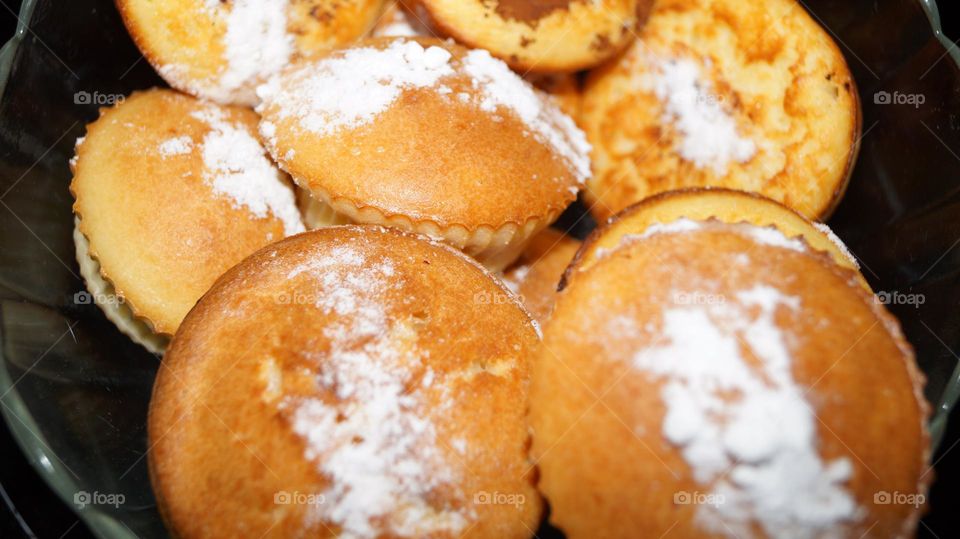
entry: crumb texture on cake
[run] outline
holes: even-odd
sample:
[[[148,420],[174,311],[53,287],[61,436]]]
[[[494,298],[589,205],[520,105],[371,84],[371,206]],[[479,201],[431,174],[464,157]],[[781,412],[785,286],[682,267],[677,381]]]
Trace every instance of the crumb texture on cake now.
[[[844,191],[857,152],[860,123],[859,105],[853,78],[837,45],[797,2],[784,0],[754,3],[731,0],[658,1],[638,39],[623,56],[588,75],[583,101],[582,124],[594,148],[594,175],[587,192],[594,213],[603,219],[650,195],[684,187],[720,186],[762,193],[815,220],[830,213]]]

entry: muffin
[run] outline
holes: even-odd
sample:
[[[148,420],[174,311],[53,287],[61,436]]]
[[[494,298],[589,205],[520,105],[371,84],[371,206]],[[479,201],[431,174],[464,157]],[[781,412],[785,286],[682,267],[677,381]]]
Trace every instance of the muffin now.
[[[431,22],[440,32],[472,47],[483,48],[522,72],[552,73],[577,71],[595,66],[619,52],[634,38],[636,29],[642,22],[652,0],[411,0],[414,5],[420,6]]]
[[[504,272],[503,279],[506,285],[519,296],[524,305],[535,318],[542,323],[549,317],[561,278],[580,247],[580,241],[553,228],[547,228],[532,239],[516,263]]]
[[[99,119],[87,126],[86,136],[77,141],[76,155],[71,162],[77,260],[89,291],[106,316],[126,334],[155,353],[161,351],[186,314],[221,273],[267,243],[304,230],[288,178],[275,167],[256,138],[257,116],[250,110],[207,103],[168,89],[137,92],[112,108],[102,109]]]
[[[279,166],[318,201],[353,222],[385,225],[423,233],[462,249],[493,269],[500,270],[517,257],[528,239],[552,222],[575,197],[590,173],[589,146],[577,126],[552,103],[488,53],[433,39],[385,38],[361,42],[295,66],[260,88],[260,135]]]
[[[160,511],[174,536],[333,537],[529,537],[539,522],[542,505],[533,484],[528,457],[529,432],[525,418],[530,359],[539,345],[537,329],[527,313],[485,270],[460,252],[417,236],[379,227],[342,226],[302,234],[264,248],[226,273],[186,318],[166,354],[155,385],[149,412],[149,468]],[[503,297],[505,301],[479,301],[485,297]]]
[[[855,257],[841,240],[824,224],[811,222],[786,206],[757,194],[720,188],[694,188],[662,193],[632,206],[609,220],[605,227],[595,231],[579,254],[576,266],[568,277],[572,278],[574,272],[585,271],[605,252],[616,247],[625,237],[633,238],[654,232],[664,226],[677,223],[681,218],[695,221],[714,220],[729,223],[746,223],[764,227],[774,227],[783,235],[791,239],[802,238],[810,249],[826,253],[839,265],[857,273],[863,286],[870,291],[869,285],[859,272],[860,268]]]
[[[540,487],[551,507],[551,521],[573,539],[584,537],[911,537],[915,531],[929,482],[929,407],[923,397],[923,377],[895,319],[860,285],[858,276],[823,253],[809,249],[802,238],[788,238],[772,227],[686,220],[667,224],[645,236],[618,243],[563,289],[544,331],[544,344],[531,387],[531,423],[534,430],[533,453],[540,467]]]
[[[117,7],[132,38],[149,62],[171,86],[194,95],[226,104],[240,104],[252,106],[256,104],[255,87],[277,73],[295,58],[352,41],[366,34],[380,15],[384,0],[249,0],[220,1],[210,0],[116,0]]]
[[[744,2],[737,0],[664,0],[657,2],[636,43],[618,59],[589,74],[585,85],[581,123],[594,147],[594,176],[586,192],[592,211],[601,221],[651,194],[686,187],[718,186],[761,193],[790,207],[811,220],[824,220],[843,196],[857,154],[861,123],[860,106],[852,75],[837,45],[797,1]]]

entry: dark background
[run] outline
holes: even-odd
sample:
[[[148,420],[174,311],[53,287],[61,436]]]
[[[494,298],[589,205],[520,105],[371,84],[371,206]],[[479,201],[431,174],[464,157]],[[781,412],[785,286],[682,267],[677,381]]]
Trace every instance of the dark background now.
[[[90,533],[67,506],[61,503],[31,467],[17,447],[4,423],[0,420],[0,538],[34,537],[49,538],[91,538]],[[919,537],[939,538],[960,537],[960,508],[955,507],[956,500],[960,500],[960,450],[951,451],[960,444],[960,413],[954,413],[938,454],[934,456],[937,478],[930,494],[929,512],[919,527]],[[0,43],[5,42],[15,31],[20,0],[0,0]],[[957,14],[957,0],[940,0],[939,4],[945,34],[955,41],[960,40],[960,18]]]

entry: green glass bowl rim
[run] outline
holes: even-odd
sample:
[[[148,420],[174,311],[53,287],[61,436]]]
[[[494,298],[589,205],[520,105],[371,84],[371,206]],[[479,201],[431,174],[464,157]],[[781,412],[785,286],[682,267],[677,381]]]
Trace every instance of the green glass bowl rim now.
[[[0,411],[17,444],[27,457],[31,465],[63,502],[77,514],[97,537],[108,539],[138,539],[137,535],[121,521],[90,506],[79,510],[72,499],[79,489],[70,477],[71,473],[38,433],[39,429],[18,392],[14,390],[14,384],[6,367],[6,361],[0,346],[0,394],[4,395]],[[29,32],[27,23],[31,18],[38,0],[24,0],[19,11],[17,28],[13,37],[0,48],[0,99],[4,95],[17,49]],[[960,397],[960,362],[957,363],[938,405],[933,411],[933,416],[929,426],[934,452],[939,445],[947,426],[949,415]],[[943,34],[940,14],[935,0],[918,0],[928,17],[935,37],[941,42],[960,70],[960,48]]]

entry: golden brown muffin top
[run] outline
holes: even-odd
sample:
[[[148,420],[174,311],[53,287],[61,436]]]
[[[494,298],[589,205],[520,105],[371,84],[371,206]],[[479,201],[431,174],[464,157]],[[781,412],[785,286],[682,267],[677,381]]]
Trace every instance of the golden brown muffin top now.
[[[431,221],[443,227],[458,226],[471,230],[523,223],[558,211],[567,206],[590,173],[589,150],[582,133],[553,103],[484,51],[472,50],[441,40],[396,38],[368,40],[295,66],[261,89],[261,135],[276,160],[298,183],[322,201],[373,208],[389,216],[402,216],[418,222]]]
[[[188,316],[169,348],[155,386],[149,417],[150,468],[161,511],[174,533],[182,537],[256,535],[274,536],[526,537],[539,521],[540,502],[528,474],[526,408],[529,359],[540,342],[533,322],[513,297],[476,263],[451,248],[415,236],[378,227],[341,226],[305,233],[268,246],[226,273]]]
[[[552,507],[551,519],[571,537],[656,537],[669,532],[679,537],[814,536],[829,531],[844,535],[907,536],[915,527],[921,511],[913,505],[876,502],[878,493],[913,493],[920,502],[928,486],[929,437],[925,426],[930,410],[922,394],[923,378],[895,319],[860,285],[854,272],[836,265],[827,254],[809,250],[802,239],[790,239],[772,229],[739,224],[689,222],[621,242],[564,288],[544,331],[544,351],[536,365],[531,397],[534,452],[541,470],[541,487]]]
[[[418,13],[425,14],[439,31],[473,47],[487,49],[519,71],[545,73],[570,72],[590,68],[613,56],[633,40],[637,28],[645,18],[650,0],[414,0],[413,4],[422,8]]]
[[[685,187],[719,186],[762,193],[815,220],[827,217],[843,194],[856,157],[860,132],[860,108],[854,81],[841,52],[825,30],[794,0],[751,2],[736,0],[661,0],[657,4],[635,43],[620,58],[590,73],[585,86],[581,121],[594,148],[594,178],[587,191],[593,210],[602,220],[652,194]]]
[[[229,104],[256,105],[255,87],[279,71],[297,57],[355,40],[371,28],[383,8],[384,0],[253,0],[228,2],[216,0],[115,0],[131,36],[150,63],[171,86],[198,96]]]
[[[87,135],[78,141],[70,189],[75,198],[74,211],[80,219],[79,230],[89,239],[90,255],[100,263],[101,272],[138,316],[143,317],[157,332],[172,335],[187,312],[222,272],[265,244],[304,230],[287,177],[272,164],[255,135],[257,116],[250,110],[205,103],[174,91],[157,89],[135,93],[112,108],[102,109],[100,118],[87,126]]]

